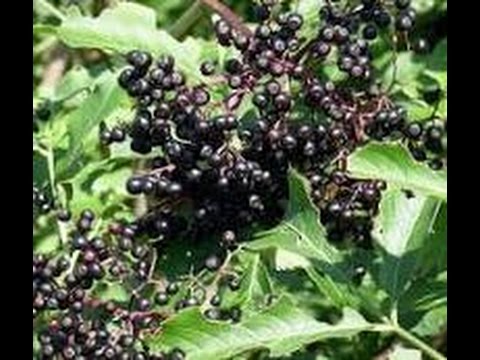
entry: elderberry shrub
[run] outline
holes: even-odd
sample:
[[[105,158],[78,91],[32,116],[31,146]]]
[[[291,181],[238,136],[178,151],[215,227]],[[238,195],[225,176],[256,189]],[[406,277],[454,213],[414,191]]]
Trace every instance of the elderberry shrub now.
[[[220,46],[233,47],[238,51],[221,65],[207,60],[199,66],[206,83],[192,84],[178,68],[174,57],[166,55],[155,58],[147,52],[135,50],[125,55],[127,65],[119,75],[118,84],[135,102],[135,115],[131,122],[112,126],[101,123],[98,135],[103,146],[127,141],[133,153],[147,155],[146,165],[125,182],[125,188],[132,197],[147,197],[147,211],[133,220],[110,224],[107,232],[98,232],[95,213],[86,209],[75,219],[67,209],[57,209],[57,220],[70,230],[62,256],[33,255],[33,320],[46,322],[38,335],[42,359],[182,359],[186,356],[180,348],[167,353],[151,354],[142,341],[144,334],[158,331],[169,314],[193,306],[207,305],[204,314],[207,319],[234,323],[242,320],[241,308],[222,308],[221,290],[236,292],[241,288],[241,276],[224,273],[228,255],[257,228],[272,228],[284,218],[288,196],[288,173],[293,167],[308,179],[313,202],[319,209],[319,219],[325,227],[330,241],[370,248],[373,223],[386,183],[375,179],[355,179],[346,170],[346,157],[358,147],[372,140],[405,142],[416,161],[426,161],[434,170],[446,167],[446,121],[411,122],[405,110],[377,87],[371,43],[391,29],[404,33],[410,31],[416,20],[409,1],[380,2],[363,0],[358,7],[341,7],[335,0],[318,9],[321,23],[312,39],[301,37],[304,18],[295,12],[280,13],[274,9],[275,1],[262,0],[254,9],[259,23],[252,31],[220,18],[213,26]],[[167,247],[187,238],[196,246],[214,242],[214,251],[203,259],[202,266],[208,273],[215,272],[220,280],[213,296],[202,284],[183,284],[176,279],[156,281],[156,267]],[[131,295],[127,301],[103,300],[95,294],[97,285],[119,283]],[[48,213],[55,202],[34,186],[34,212]],[[336,82],[320,72],[329,59],[346,77]],[[213,101],[215,87],[207,81],[213,76],[228,93],[221,102]],[[243,119],[239,109],[245,101],[250,101],[254,118]]]

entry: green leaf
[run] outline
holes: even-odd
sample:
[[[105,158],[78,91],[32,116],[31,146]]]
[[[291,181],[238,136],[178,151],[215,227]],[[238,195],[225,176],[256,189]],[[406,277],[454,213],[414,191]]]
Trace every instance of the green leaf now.
[[[392,59],[385,71],[383,78],[383,83],[385,87],[388,87],[393,83],[397,84],[395,89],[400,89],[405,86],[410,86],[417,82],[417,78],[425,68],[425,61],[416,61],[419,60],[417,56],[410,52],[405,52],[397,55],[397,57]]]
[[[61,26],[58,31],[59,38],[70,46],[75,48],[79,47],[92,48],[96,48],[121,52],[126,52],[132,49],[142,49],[152,51],[157,51],[161,48],[162,40],[156,37],[156,16],[154,11],[146,7],[133,3],[121,3],[112,8],[106,8],[97,18],[84,16],[71,16],[62,22]]]
[[[381,179],[386,181],[391,186],[402,189],[406,189],[423,194],[432,196],[447,201],[447,177],[445,171],[434,171],[424,164],[416,162],[411,156],[407,149],[399,144],[387,144],[374,142],[367,145],[359,149],[350,156],[348,164],[348,169],[353,176],[361,178],[376,179]]]
[[[131,298],[124,286],[117,282],[102,282],[97,285],[94,290],[94,296],[104,301],[127,302]]]
[[[304,24],[300,31],[300,37],[310,38],[316,34],[320,25],[320,17],[318,13],[319,8],[319,4],[317,0],[303,0],[301,1],[296,1],[294,7],[293,5],[292,10],[296,12],[302,16],[304,20]]]
[[[447,38],[438,43],[434,50],[428,57],[426,60],[427,68],[424,73],[424,75],[436,81],[442,90],[444,94],[444,99],[446,103],[447,83]]]
[[[83,90],[87,90],[93,84],[94,80],[86,68],[77,66],[68,71],[63,77],[60,83],[55,90],[54,101],[61,101],[69,98]]]
[[[275,268],[277,271],[281,271],[299,269],[303,269],[311,267],[311,262],[305,257],[294,252],[285,250],[282,248],[278,248],[275,253]]]
[[[245,253],[241,256],[245,264],[244,276],[241,278],[240,287],[237,291],[226,293],[222,301],[222,305],[228,308],[241,305],[244,310],[246,307],[255,309],[257,304],[261,304],[265,301],[265,296],[272,293],[272,284],[267,269],[263,263],[260,254],[256,253]]]
[[[247,245],[251,250],[280,249],[307,258],[314,268],[321,273],[322,282],[315,282],[322,286],[323,292],[338,306],[351,305],[355,303],[348,290],[349,277],[341,267],[342,255],[326,240],[326,231],[320,223],[318,212],[308,196],[305,180],[296,172],[292,170],[289,179],[289,189],[290,193],[286,219],[279,225],[271,230],[257,234],[254,240]],[[298,257],[295,261],[299,264]]]
[[[446,324],[447,320],[447,271],[438,274],[435,278],[427,278],[423,277],[416,279],[405,293],[398,305],[398,310],[399,324],[420,336],[430,336],[439,333]]]
[[[138,0],[138,2],[155,10],[160,24],[165,23],[172,20],[172,17],[177,17],[181,15],[186,8],[191,5],[193,1],[177,0],[161,1],[153,0]]]
[[[35,252],[40,253],[47,254],[51,254],[58,250],[61,244],[59,236],[57,230],[57,226],[54,218],[50,217],[40,217],[37,221],[33,234],[33,244]]]
[[[84,146],[89,136],[94,131],[98,131],[98,124],[119,107],[128,105],[127,95],[121,90],[117,84],[117,77],[115,73],[108,71],[102,74],[96,81],[92,92],[80,107],[66,115],[67,116],[60,120],[68,125],[69,148],[66,154],[58,163],[57,171],[64,179],[65,173],[79,166],[78,161],[82,158]]]
[[[111,8],[106,8],[97,18],[82,16],[69,16],[62,24],[58,30],[58,37],[69,46],[75,48],[94,48],[121,53],[136,49],[148,51],[154,54],[168,53],[182,56],[176,56],[177,66],[191,78],[203,79],[198,69],[199,65],[201,46],[191,47],[191,42],[184,44],[176,40],[165,31],[157,30],[155,11],[147,7],[131,2],[122,2]]]
[[[411,281],[418,266],[419,257],[418,253],[429,237],[438,208],[441,204],[438,199],[419,195],[410,198],[403,192],[399,190],[390,190],[385,193],[382,200],[373,235],[377,243],[381,247],[382,259],[377,276],[380,284],[390,296],[390,302],[395,306]]]
[[[305,179],[301,177],[302,176],[292,169],[289,179],[289,192],[290,192],[286,218],[280,225],[273,229],[260,233],[256,237],[260,239],[248,244],[249,247],[253,249],[270,245],[275,245],[276,241],[280,244],[287,250],[293,251],[299,253],[308,258],[312,258],[331,263],[342,260],[339,252],[327,242],[325,230],[319,221],[319,215],[317,210],[310,200],[307,192]]]
[[[74,213],[78,213],[85,208],[89,208],[101,215],[108,207],[118,207],[122,205],[122,201],[126,200],[127,196],[124,183],[131,173],[131,160],[127,158],[112,158],[101,161],[93,162],[87,165],[71,179],[64,182],[70,186],[72,191],[72,197],[69,203],[70,210]]]
[[[433,225],[429,233],[429,237],[425,242],[419,252],[419,261],[420,266],[418,270],[420,276],[426,276],[430,274],[437,274],[447,269],[447,206],[444,202],[441,207],[437,209],[438,211],[434,219],[432,219]],[[435,257],[431,255],[435,253]]]
[[[278,303],[265,311],[255,314],[243,322],[234,325],[209,321],[205,320],[197,308],[188,309],[166,321],[163,325],[162,331],[157,335],[149,337],[146,342],[154,352],[175,347],[183,349],[187,355],[187,360],[216,360],[229,359],[250,350],[263,349],[269,349],[274,357],[290,353],[308,344],[326,339],[350,337],[360,332],[374,329],[374,325],[367,322],[357,313],[352,310],[345,310],[343,320],[335,325],[320,322],[296,308],[286,298],[282,298]]]
[[[427,61],[427,68],[434,72],[438,72],[444,75],[446,80],[447,64],[447,38],[438,43],[432,53],[428,56]]]
[[[421,319],[415,327],[411,328],[411,331],[421,337],[433,336],[441,332],[445,327],[447,323],[447,305],[445,300],[445,304],[434,308],[430,310],[423,315]]]
[[[442,118],[446,118],[447,116],[447,99],[445,98],[440,101],[440,102],[437,109],[437,115]]]
[[[45,186],[48,182],[48,165],[47,161],[44,156],[40,155],[38,152],[34,152],[33,157],[33,182],[37,187],[41,187]]]
[[[446,205],[439,200],[431,197],[418,195],[410,198],[399,189],[386,191],[382,199],[373,235],[381,250],[381,259],[373,274],[379,284],[389,295],[388,304],[393,316],[401,326],[415,332],[421,336],[437,332],[446,323],[446,276],[440,275],[435,278],[431,277],[432,272],[439,270],[446,264],[446,243],[444,254],[435,238],[439,236],[446,242],[446,233],[444,227],[446,219]],[[435,260],[424,261],[429,258],[434,258],[438,256],[445,257],[438,265]]]

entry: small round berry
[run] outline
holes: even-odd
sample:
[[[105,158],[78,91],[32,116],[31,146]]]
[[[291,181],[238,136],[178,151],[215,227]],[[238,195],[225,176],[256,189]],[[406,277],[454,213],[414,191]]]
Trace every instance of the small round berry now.
[[[169,55],[162,55],[157,61],[157,66],[161,69],[165,71],[166,73],[170,73],[172,72],[175,65],[175,60],[173,56]]]
[[[210,308],[205,311],[204,314],[207,319],[214,320],[221,320],[222,316],[222,314],[221,310],[215,307],[214,308]]]
[[[287,25],[290,30],[295,31],[299,30],[302,27],[303,23],[303,19],[301,15],[297,13],[291,13],[287,18]]]
[[[210,304],[215,307],[216,307],[220,306],[221,302],[221,299],[219,295],[217,294],[215,294],[210,300]]]
[[[169,298],[167,293],[162,291],[161,291],[156,294],[154,299],[156,304],[162,306],[168,304]]]
[[[118,82],[121,88],[126,89],[130,86],[131,82],[135,79],[135,73],[133,69],[131,68],[125,68],[120,74],[118,80]]]
[[[100,140],[103,145],[107,146],[111,144],[112,142],[112,134],[110,130],[106,129],[104,129],[104,130],[100,132]]]
[[[228,287],[229,287],[231,291],[236,291],[240,289],[240,287],[241,283],[239,278],[237,277],[233,277],[229,279],[228,283]]]
[[[427,40],[423,38],[419,38],[414,44],[413,47],[414,51],[418,54],[423,54],[421,55],[427,54],[430,50],[430,46]]]
[[[388,12],[387,12],[383,10],[379,10],[379,11],[374,12],[374,20],[377,25],[381,28],[385,28],[389,26],[392,20],[391,17]]]
[[[219,269],[222,264],[221,260],[218,256],[214,255],[212,255],[207,258],[205,262],[205,267],[210,271],[215,271]]]
[[[408,14],[402,14],[404,13],[400,14],[396,21],[395,25],[397,30],[402,31],[409,31],[413,28],[414,24],[414,19]]]
[[[147,311],[149,309],[150,305],[150,301],[148,299],[142,298],[138,300],[137,306],[139,311]]]
[[[238,307],[233,307],[229,312],[230,320],[231,318],[232,322],[237,323],[241,320],[241,317],[242,313],[240,308]]]
[[[151,65],[152,61],[152,59],[151,55],[145,52],[135,50],[130,52],[126,55],[126,59],[129,64],[138,69],[147,68]]]
[[[123,142],[125,139],[126,135],[124,130],[118,127],[114,127],[111,131],[111,140],[115,142]]]
[[[423,128],[420,122],[413,122],[409,124],[408,125],[405,131],[405,135],[410,139],[414,140],[418,140],[421,136],[423,132]]]
[[[170,353],[169,355],[169,359],[172,360],[184,360],[186,355],[185,354],[182,350],[178,348],[174,348]]]
[[[65,209],[61,209],[57,214],[57,219],[62,222],[68,222],[71,218],[71,213],[69,210]]]
[[[369,24],[365,26],[362,32],[363,36],[366,40],[374,40],[377,36],[377,30],[375,26],[371,24]]]
[[[126,188],[129,194],[133,195],[137,195],[141,193],[143,189],[143,184],[144,182],[142,178],[138,177],[132,177],[127,181]]]
[[[269,26],[264,24],[265,25],[259,25],[261,26],[257,27],[255,34],[257,38],[264,40],[267,40],[270,36],[272,32],[272,31]]]
[[[175,282],[174,282],[167,284],[166,290],[167,294],[171,295],[175,295],[179,290],[179,284]]]

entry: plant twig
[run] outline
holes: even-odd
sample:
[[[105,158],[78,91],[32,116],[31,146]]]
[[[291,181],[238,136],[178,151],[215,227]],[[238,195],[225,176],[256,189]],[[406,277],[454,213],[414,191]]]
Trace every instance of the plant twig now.
[[[217,0],[200,0],[203,4],[219,14],[224,20],[228,22],[231,27],[240,32],[246,36],[250,37],[253,35],[251,30],[246,26],[243,20],[228,7]]]
[[[61,79],[66,69],[68,59],[68,55],[63,49],[59,48],[59,49],[54,50],[51,61],[45,68],[42,75],[42,81],[40,85],[41,89],[48,93],[53,92],[56,86]]]

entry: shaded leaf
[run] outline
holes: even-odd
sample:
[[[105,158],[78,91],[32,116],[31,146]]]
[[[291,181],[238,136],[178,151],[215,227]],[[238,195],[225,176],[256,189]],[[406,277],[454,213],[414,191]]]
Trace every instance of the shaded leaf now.
[[[422,277],[415,280],[403,296],[398,305],[398,315],[400,324],[406,328],[420,336],[430,336],[438,333],[446,325],[447,319],[447,275],[446,271],[433,278],[428,278]]]
[[[446,85],[447,60],[447,38],[438,43],[432,53],[428,57],[426,61],[428,69],[433,72],[441,74],[442,78],[444,77]]]
[[[432,336],[437,334],[441,332],[446,326],[447,322],[447,305],[445,301],[445,304],[436,307],[423,314],[421,319],[416,326],[410,329],[410,331],[422,337]]]

